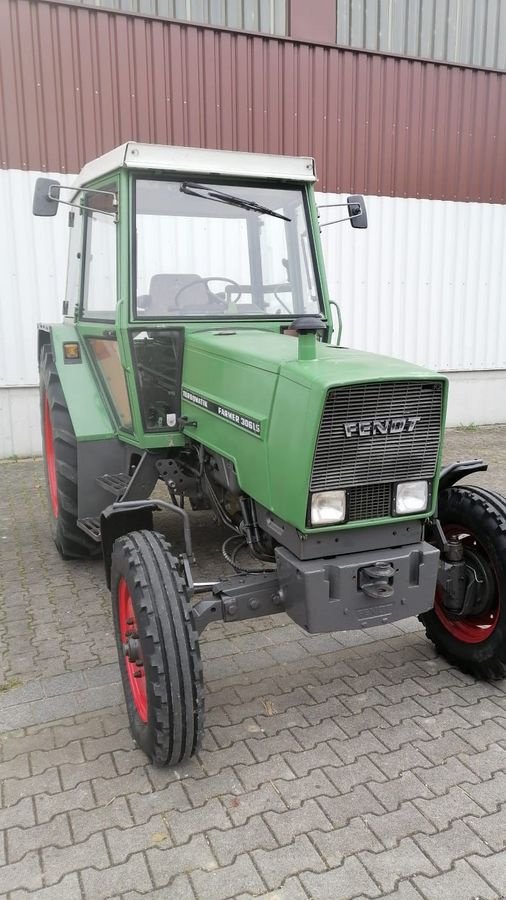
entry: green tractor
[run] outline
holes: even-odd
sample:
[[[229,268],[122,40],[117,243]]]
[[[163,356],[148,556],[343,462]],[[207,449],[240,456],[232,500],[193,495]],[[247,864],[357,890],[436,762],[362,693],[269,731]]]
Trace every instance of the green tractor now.
[[[60,203],[69,206],[70,245],[63,324],[38,326],[43,441],[51,527],[57,548],[65,559],[103,556],[130,725],[134,739],[156,765],[175,765],[195,754],[203,731],[204,699],[199,637],[209,622],[233,622],[283,611],[309,633],[358,629],[419,615],[439,651],[461,668],[486,678],[506,674],[506,506],[501,496],[479,487],[454,487],[464,475],[487,468],[479,459],[440,468],[448,384],[443,376],[408,363],[340,346],[339,312],[328,296],[314,193],[315,173],[313,159],[129,143],[87,164],[70,188],[46,178],[36,183],[33,214],[54,216]],[[221,581],[194,582],[190,510],[210,509],[230,531],[222,552],[235,573]],[[153,512],[168,508],[180,519],[186,552],[177,554],[153,526]],[[355,228],[368,226],[363,197],[348,197],[345,216]],[[159,481],[168,488],[166,501],[151,495]]]

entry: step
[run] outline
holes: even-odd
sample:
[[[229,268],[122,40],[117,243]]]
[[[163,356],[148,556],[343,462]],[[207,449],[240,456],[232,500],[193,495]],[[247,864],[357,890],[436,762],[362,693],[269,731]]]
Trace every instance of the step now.
[[[96,517],[90,517],[88,518],[82,518],[77,520],[77,524],[79,528],[96,542],[101,542],[100,518]]]
[[[128,486],[130,479],[130,475],[123,473],[116,474],[107,474],[100,476],[96,479],[97,483],[103,488],[118,497],[122,495]]]

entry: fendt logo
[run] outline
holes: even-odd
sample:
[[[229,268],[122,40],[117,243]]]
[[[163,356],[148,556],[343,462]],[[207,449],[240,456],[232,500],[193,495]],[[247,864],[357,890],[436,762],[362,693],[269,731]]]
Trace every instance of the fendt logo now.
[[[356,437],[369,437],[377,435],[388,435],[406,433],[412,433],[421,419],[420,415],[415,417],[401,417],[378,419],[361,420],[344,423],[344,431],[347,438]]]

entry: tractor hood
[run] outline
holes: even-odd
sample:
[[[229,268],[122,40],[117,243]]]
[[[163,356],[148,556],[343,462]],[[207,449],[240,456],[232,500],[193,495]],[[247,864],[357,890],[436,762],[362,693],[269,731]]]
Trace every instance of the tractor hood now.
[[[316,342],[316,358],[312,360],[298,360],[298,338],[259,329],[241,329],[236,331],[232,328],[194,333],[186,337],[187,347],[199,352],[287,378],[299,384],[311,387],[318,383],[323,389],[345,383],[394,379],[434,377],[434,372],[405,361],[363,351],[331,346],[320,342]]]
[[[440,375],[407,362],[361,351],[332,347],[317,341],[315,359],[299,360],[299,338],[259,329],[225,327],[220,329],[187,333],[182,376],[182,412],[189,422],[184,433],[233,462],[242,489],[269,510],[301,531],[307,531],[306,520],[309,486],[315,448],[324,406],[329,389],[358,383],[429,380],[442,382],[446,393],[446,379]],[[395,409],[395,415],[402,415],[402,409]]]

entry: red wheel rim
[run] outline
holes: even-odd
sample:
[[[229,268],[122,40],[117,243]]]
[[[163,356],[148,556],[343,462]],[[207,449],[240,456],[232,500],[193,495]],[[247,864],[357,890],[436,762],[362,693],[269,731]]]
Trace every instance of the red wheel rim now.
[[[482,544],[474,534],[466,527],[459,525],[445,525],[443,529],[446,536],[452,539],[458,539],[462,541],[465,550],[466,545],[471,546],[480,552],[493,572],[496,589],[493,607],[475,616],[468,616],[461,619],[451,619],[446,614],[442,602],[439,589],[436,590],[434,609],[437,616],[448,632],[459,641],[471,644],[481,643],[488,639],[495,629],[499,618],[500,607],[498,581],[496,573],[491,561]]]
[[[56,464],[54,446],[53,431],[47,394],[44,396],[44,441],[49,493],[51,505],[54,517],[57,518],[59,510],[57,487]]]
[[[137,624],[131,596],[125,580],[121,578],[118,588],[118,606],[120,637],[124,652],[124,660],[132,698],[137,712],[142,722],[146,723],[148,718],[148,706],[146,684],[146,680],[143,663],[142,652],[138,636]]]

